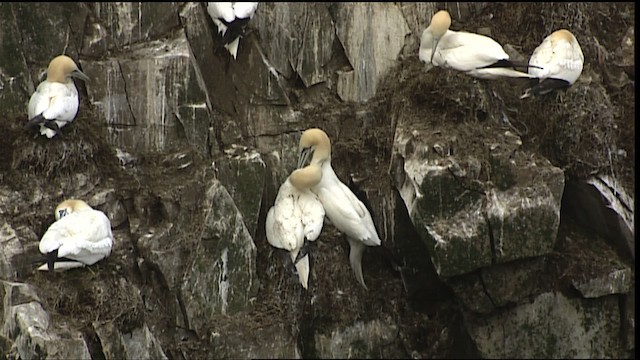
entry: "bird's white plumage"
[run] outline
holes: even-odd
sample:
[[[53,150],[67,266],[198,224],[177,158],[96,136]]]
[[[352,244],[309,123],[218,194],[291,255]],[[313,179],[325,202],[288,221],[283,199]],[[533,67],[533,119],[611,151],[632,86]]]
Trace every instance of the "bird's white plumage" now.
[[[493,79],[505,76],[510,77],[533,77],[533,75],[515,70],[511,68],[499,67],[484,68],[498,62],[509,60],[509,56],[500,44],[490,37],[469,32],[448,30],[452,20],[447,12],[443,10],[434,15],[430,24],[422,33],[419,54],[419,59],[427,64],[456,70],[478,78]]]
[[[542,69],[531,67],[528,72],[541,80],[550,77],[565,80],[572,84],[578,79],[582,71],[584,62],[584,56],[580,46],[576,38],[568,30],[558,30],[545,38],[541,44],[535,49],[528,64],[542,67]]]
[[[44,81],[38,85],[37,89],[31,96],[28,106],[28,115],[30,120],[41,113],[45,119],[56,119],[57,126],[61,128],[68,123],[73,121],[77,114],[79,106],[79,99],[77,90],[73,82],[63,83]],[[40,130],[41,135],[45,135],[49,138],[55,137],[56,132],[41,125]]]
[[[208,12],[214,21],[219,27],[218,23],[225,25],[219,19],[223,19],[227,22],[232,22],[235,18],[235,14],[233,6],[233,2],[209,2],[207,5]],[[226,25],[224,29],[226,30]]]
[[[258,2],[234,2],[233,7],[235,17],[240,19],[249,18],[253,16],[258,6]]]
[[[273,246],[288,251],[293,262],[296,258],[304,243],[305,238],[309,241],[315,241],[319,236],[322,229],[325,212],[317,196],[308,189],[298,189],[291,183],[291,175],[280,187],[274,204],[268,212],[266,220],[266,234],[268,242]],[[304,288],[308,289],[309,267],[309,259],[307,254],[295,264],[300,282]]]
[[[567,81],[567,86],[572,85],[579,77],[583,69],[584,61],[584,56],[578,41],[572,33],[565,29],[561,29],[554,32],[545,38],[539,46],[535,49],[528,63],[542,68],[529,67],[529,73],[543,82],[547,79],[555,79]],[[523,97],[528,97],[531,90],[529,88]]]
[[[57,256],[74,260],[77,262],[56,262],[54,269],[65,269],[87,265],[92,265],[98,261],[110,255],[113,243],[113,238],[110,221],[103,212],[93,209],[80,200],[62,202],[56,209],[56,220],[47,230],[40,240],[39,249],[41,253],[46,254],[58,250]],[[47,264],[43,264],[38,270],[47,270]],[[66,208],[66,212],[60,213]]]
[[[336,175],[329,161],[322,165],[322,181],[311,190],[317,194],[320,201],[323,205],[327,216],[335,227],[352,239],[358,240],[368,246],[379,246],[381,242],[377,234],[371,215],[366,207],[345,184],[340,181]]]
[[[323,206],[327,218],[337,229],[346,235],[350,245],[350,263],[358,281],[366,288],[362,272],[361,261],[365,246],[380,246],[381,242],[374,225],[371,215],[366,207],[345,184],[341,182],[335,173],[331,165],[331,148],[330,141],[325,132],[319,129],[310,129],[304,132],[300,141],[300,149],[304,153],[305,149],[314,148],[311,164],[319,165],[322,170],[322,176],[320,182],[311,188],[312,192],[316,194]]]
[[[47,72],[47,79],[39,84],[35,91],[30,98],[28,105],[28,116],[29,120],[41,114],[47,120],[55,120],[59,128],[63,127],[74,120],[78,112],[79,104],[79,98],[77,88],[70,77],[77,77],[85,80],[89,79],[78,68],[71,58],[62,55],[53,59],[50,63]],[[45,135],[51,139],[57,132],[41,124],[39,126],[41,135]]]
[[[254,15],[258,5],[258,2],[207,2],[207,11],[209,15],[218,29],[218,32],[224,37],[228,29],[227,25],[243,19],[250,19]],[[238,36],[227,44],[225,46],[231,55],[236,59],[238,49],[240,36]]]

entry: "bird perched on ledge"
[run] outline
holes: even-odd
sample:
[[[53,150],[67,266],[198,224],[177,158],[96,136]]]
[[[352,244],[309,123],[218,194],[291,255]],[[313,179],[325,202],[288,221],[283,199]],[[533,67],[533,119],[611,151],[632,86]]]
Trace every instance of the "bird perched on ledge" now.
[[[320,182],[322,176],[320,167],[316,165],[309,165],[302,169],[294,170],[280,188],[274,204],[268,212],[266,219],[266,234],[268,242],[273,246],[288,251],[292,262],[295,266],[300,282],[305,289],[307,289],[310,269],[308,253],[300,254],[301,249],[306,241],[315,241],[319,236],[322,229],[325,213],[324,209],[317,196],[308,189]]]
[[[79,70],[75,62],[69,57],[64,55],[60,55],[51,60],[48,67],[46,80],[39,84],[36,90],[32,95],[28,104],[28,115],[29,119],[25,126],[28,129],[39,127],[40,134],[51,138],[59,132],[61,128],[74,120],[77,114],[79,106],[79,99],[76,87],[71,78],[75,77],[84,81],[90,80],[83,72]]]
[[[39,247],[40,252],[46,255],[46,263],[39,267],[38,270],[64,270],[93,264],[110,255],[113,243],[113,238],[110,221],[104,213],[91,207],[82,200],[71,199],[61,202],[54,211],[56,220],[47,230],[40,240]]]
[[[315,185],[311,187],[311,191],[317,195],[324,208],[326,215],[332,224],[340,231],[345,234],[350,245],[350,264],[359,283],[366,289],[362,271],[361,261],[366,246],[381,246],[381,241],[378,235],[370,213],[366,207],[345,184],[341,182],[335,173],[331,165],[331,145],[330,140],[326,133],[320,129],[315,128],[306,130],[302,135],[299,142],[299,153],[298,168],[302,168],[309,160],[311,165],[319,166],[322,171],[321,180]]]
[[[534,67],[530,67],[528,73],[539,79],[539,81],[535,81],[535,85],[525,91],[521,99],[533,96],[543,95],[551,92],[557,89],[566,88],[572,85],[579,77],[583,69],[584,57],[580,46],[574,35],[566,29],[560,29],[547,36],[539,46],[534,51],[529,61],[529,66],[534,65]]]
[[[207,2],[207,10],[210,16],[217,27],[219,32],[223,38],[224,46],[236,60],[240,38],[245,34],[245,27],[254,14],[258,6],[258,2]]]
[[[448,30],[451,24],[451,18],[447,10],[440,10],[432,17],[430,25],[423,32],[419,52],[419,59],[427,64],[432,64],[439,67],[450,68],[467,74],[474,77],[486,79],[496,79],[502,77],[520,77],[531,78],[536,77],[527,73],[515,70],[516,67],[528,68],[527,64],[519,65],[509,60],[509,56],[498,42],[491,38],[483,35],[461,31]]]

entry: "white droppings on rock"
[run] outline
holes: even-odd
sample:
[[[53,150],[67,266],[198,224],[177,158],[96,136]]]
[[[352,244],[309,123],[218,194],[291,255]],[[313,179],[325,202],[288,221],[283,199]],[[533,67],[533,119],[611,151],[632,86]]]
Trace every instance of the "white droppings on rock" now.
[[[222,272],[220,277],[219,290],[219,294],[221,301],[222,299],[221,312],[222,314],[226,314],[228,306],[228,293],[229,289],[228,272],[228,248],[225,248],[222,253],[221,259],[222,263]]]

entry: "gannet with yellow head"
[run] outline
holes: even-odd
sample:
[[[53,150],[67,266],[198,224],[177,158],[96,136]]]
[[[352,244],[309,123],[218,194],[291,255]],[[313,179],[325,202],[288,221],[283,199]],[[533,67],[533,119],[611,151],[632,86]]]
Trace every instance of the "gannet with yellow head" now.
[[[527,73],[515,70],[516,64],[509,60],[509,56],[498,42],[491,38],[483,35],[461,31],[448,30],[451,24],[451,18],[447,10],[440,10],[432,17],[430,25],[422,32],[419,54],[419,59],[427,64],[457,70],[474,77],[486,79],[496,79],[502,77],[520,77],[533,78],[534,76]],[[523,68],[528,67],[524,63]]]
[[[258,6],[258,2],[207,2],[207,11],[223,38],[224,46],[232,56],[236,60],[240,37],[244,35],[246,25],[253,16]]]
[[[47,263],[40,266],[37,270],[64,270],[93,264],[110,255],[114,240],[109,219],[103,212],[94,209],[82,200],[71,199],[61,202],[54,211],[56,220],[47,230],[40,240],[39,251],[47,256]]]
[[[534,51],[529,61],[529,65],[534,65],[537,67],[530,67],[528,72],[540,80],[535,85],[525,91],[521,98],[543,95],[558,89],[570,87],[579,77],[583,69],[584,60],[584,56],[578,41],[572,33],[565,29],[560,29],[547,36],[539,46]]]
[[[299,169],[310,160],[310,164],[319,166],[323,172],[319,183],[311,187],[311,191],[317,195],[324,208],[326,215],[332,224],[340,231],[345,234],[350,245],[350,264],[358,281],[366,288],[363,276],[361,262],[365,246],[378,246],[382,244],[378,235],[370,213],[366,207],[345,184],[341,182],[335,173],[331,165],[331,146],[330,139],[322,129],[313,128],[305,131],[300,138],[299,146],[300,154],[298,162]]]
[[[51,60],[48,67],[46,80],[39,84],[36,90],[32,95],[28,104],[28,121],[24,127],[29,129],[39,126],[41,135],[45,135],[49,138],[54,137],[58,131],[68,123],[73,121],[77,114],[79,106],[79,98],[77,89],[71,78],[77,78],[86,81],[90,80],[83,72],[79,70],[75,62],[69,57],[64,55],[60,55]]]
[[[288,251],[297,271],[300,283],[307,290],[310,268],[308,254],[304,254],[298,259],[301,249],[306,241],[315,241],[319,236],[322,229],[325,213],[324,208],[315,194],[310,191],[311,187],[319,183],[322,175],[320,167],[316,165],[310,165],[300,169],[295,169],[280,187],[274,204],[268,212],[266,219],[266,234],[268,242],[273,246]]]

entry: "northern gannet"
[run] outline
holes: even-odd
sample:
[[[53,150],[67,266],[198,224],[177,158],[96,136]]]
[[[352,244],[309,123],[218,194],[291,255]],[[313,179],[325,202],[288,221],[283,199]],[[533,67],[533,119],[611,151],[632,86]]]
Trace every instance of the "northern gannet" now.
[[[457,70],[474,77],[486,79],[496,79],[500,77],[522,77],[531,78],[536,77],[527,73],[515,70],[515,64],[509,60],[509,56],[498,42],[491,38],[483,35],[461,31],[448,30],[451,24],[451,18],[447,10],[440,10],[432,17],[430,25],[422,32],[419,54],[419,59],[427,64]]]
[[[223,38],[224,46],[236,60],[240,37],[244,36],[245,27],[254,14],[258,6],[258,2],[207,2],[207,9],[208,13],[217,27],[219,32]]]
[[[345,234],[350,245],[350,264],[358,281],[366,288],[363,276],[361,262],[365,246],[380,246],[381,242],[370,214],[366,207],[345,184],[341,182],[335,173],[331,165],[331,145],[330,140],[326,133],[320,129],[314,128],[305,131],[300,138],[299,147],[300,153],[298,163],[299,168],[309,161],[311,165],[318,165],[322,171],[322,176],[319,183],[311,187],[311,191],[317,195],[324,208],[326,215],[331,223],[340,231]]]
[[[56,220],[47,230],[40,240],[39,251],[47,256],[47,263],[40,266],[37,270],[64,270],[93,264],[109,255],[111,251],[114,240],[109,219],[103,212],[92,208],[82,200],[71,199],[61,202],[54,211]]]
[[[304,288],[308,289],[309,267],[309,257],[306,253],[299,259],[297,259],[300,251],[306,241],[315,241],[320,234],[323,224],[325,213],[324,209],[316,195],[308,189],[320,182],[322,174],[320,167],[316,165],[310,165],[300,169],[295,169],[280,187],[274,204],[268,212],[266,219],[266,234],[268,242],[273,246],[288,251],[297,271],[300,282]]]
[[[538,78],[539,82],[525,91],[521,98],[543,95],[557,89],[569,87],[579,78],[583,69],[584,57],[580,46],[574,35],[566,29],[562,29],[554,32],[545,38],[541,44],[535,49],[529,61],[529,66],[533,65],[537,67],[529,67],[528,73]]]
[[[90,80],[83,72],[79,70],[75,62],[69,57],[64,55],[60,55],[51,60],[48,66],[46,80],[39,84],[36,90],[32,95],[28,104],[28,115],[29,119],[24,128],[32,128],[39,126],[40,134],[52,138],[63,127],[68,123],[73,121],[77,114],[79,106],[79,99],[76,87],[71,78],[73,77],[86,81]]]

